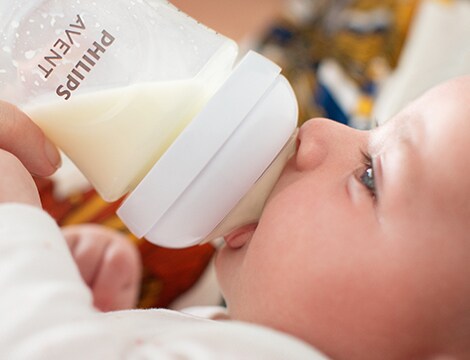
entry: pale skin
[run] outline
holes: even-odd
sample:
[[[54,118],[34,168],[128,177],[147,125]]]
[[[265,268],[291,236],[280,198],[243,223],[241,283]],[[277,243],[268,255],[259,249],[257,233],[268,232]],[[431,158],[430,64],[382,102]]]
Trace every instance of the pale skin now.
[[[361,132],[330,121],[315,118],[300,129],[298,151],[285,170],[271,197],[256,229],[239,233],[238,239],[227,237],[229,246],[222,250],[217,259],[218,276],[232,318],[261,324],[290,333],[312,344],[334,359],[432,359],[444,356],[459,359],[470,358],[470,222],[470,76],[437,87],[381,127],[371,132]],[[374,167],[365,164],[361,152],[370,153]]]
[[[129,309],[133,308],[137,305],[142,269],[140,258],[136,248],[125,235],[100,225],[85,224],[65,227],[62,231],[83,279],[93,292],[94,307],[102,311],[109,311]]]
[[[324,119],[313,119],[301,127],[297,153],[288,164],[268,202],[260,221],[226,236],[227,246],[217,255],[216,264],[219,281],[233,319],[257,323],[289,333],[311,344],[333,359],[470,359],[470,242],[467,237],[470,230],[470,139],[470,76],[446,83],[430,91],[380,128],[369,132],[358,131]],[[1,151],[0,166],[17,178],[7,184],[10,196],[6,202],[30,193],[29,203],[39,205],[28,173],[17,159]],[[373,165],[368,164],[362,153],[369,153]],[[26,165],[29,160],[17,155]],[[0,148],[5,140],[0,137]]]

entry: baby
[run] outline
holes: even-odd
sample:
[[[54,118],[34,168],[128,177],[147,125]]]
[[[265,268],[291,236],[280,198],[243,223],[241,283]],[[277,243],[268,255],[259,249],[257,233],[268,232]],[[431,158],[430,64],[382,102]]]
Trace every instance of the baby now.
[[[300,129],[298,153],[286,168],[256,228],[248,228],[237,237],[226,237],[229,246],[222,250],[217,259],[218,276],[232,318],[261,324],[290,333],[308,342],[335,359],[425,359],[443,356],[470,360],[470,243],[469,239],[470,195],[470,133],[470,77],[463,77],[434,89],[412,104],[382,127],[370,132],[360,132],[326,120],[312,120]]]
[[[9,193],[0,208],[0,278],[2,322],[0,333],[0,354],[7,358],[138,358],[184,358],[322,359],[326,356],[333,359],[469,359],[470,353],[470,244],[468,240],[470,208],[470,157],[465,155],[470,151],[470,75],[450,81],[431,90],[381,127],[371,131],[359,131],[325,119],[313,119],[300,128],[297,153],[288,164],[268,201],[259,223],[244,226],[225,236],[226,245],[216,257],[218,279],[227,303],[229,321],[213,321],[191,315],[162,310],[98,313],[91,308],[91,294],[80,279],[64,242],[53,221],[39,209],[33,186],[27,173],[19,162],[4,152],[0,157],[1,170],[12,179],[8,184],[0,183],[0,194]],[[0,134],[0,146],[16,154],[31,171],[31,153],[9,148]],[[32,287],[38,290],[22,304],[21,292]]]

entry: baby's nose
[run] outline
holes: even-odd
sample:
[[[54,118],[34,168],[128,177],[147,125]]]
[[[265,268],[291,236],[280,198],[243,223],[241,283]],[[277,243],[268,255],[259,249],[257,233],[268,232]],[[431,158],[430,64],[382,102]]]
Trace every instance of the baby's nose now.
[[[296,162],[297,168],[301,171],[305,171],[312,170],[321,165],[326,157],[328,152],[328,148],[325,142],[327,136],[324,135],[327,119],[312,119],[304,124],[300,129],[298,139],[298,149],[296,157]]]
[[[365,138],[363,133],[359,131],[329,119],[317,118],[306,122],[301,128],[299,132],[299,142],[296,160],[296,164],[299,171],[306,171],[313,170],[327,163],[334,165],[338,165],[345,164],[351,160],[357,160],[357,154],[360,154],[359,148]]]

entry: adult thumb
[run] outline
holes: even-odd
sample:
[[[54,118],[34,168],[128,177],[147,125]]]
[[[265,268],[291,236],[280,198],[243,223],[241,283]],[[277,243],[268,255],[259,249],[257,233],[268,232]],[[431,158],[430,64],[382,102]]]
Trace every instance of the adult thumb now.
[[[60,165],[60,155],[57,149],[45,136],[38,126],[24,113],[15,106],[6,102],[0,101],[0,148],[5,150],[15,155],[32,174],[39,176],[47,176],[52,174]]]

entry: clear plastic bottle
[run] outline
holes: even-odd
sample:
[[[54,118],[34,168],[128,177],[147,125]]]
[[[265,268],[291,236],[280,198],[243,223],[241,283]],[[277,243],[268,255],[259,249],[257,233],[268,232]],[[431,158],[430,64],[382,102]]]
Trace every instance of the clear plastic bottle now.
[[[4,44],[0,52],[0,98],[14,103],[24,110],[43,130],[50,139],[69,156],[105,200],[112,201],[128,194],[118,214],[134,233],[162,246],[185,247],[221,235],[229,229],[256,218],[295,141],[285,148],[296,126],[297,106],[292,90],[277,66],[256,53],[250,53],[233,69],[238,50],[235,42],[211,30],[187,16],[166,1],[156,0],[46,0],[33,2],[26,0],[2,1],[0,16]]]

